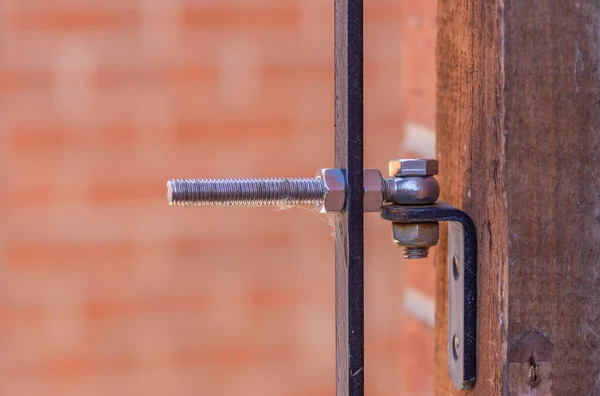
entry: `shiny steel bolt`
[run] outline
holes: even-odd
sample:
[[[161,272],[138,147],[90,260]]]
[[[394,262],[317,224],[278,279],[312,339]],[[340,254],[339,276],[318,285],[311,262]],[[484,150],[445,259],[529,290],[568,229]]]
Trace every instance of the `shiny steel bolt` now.
[[[284,206],[317,205],[321,212],[341,212],[345,204],[345,175],[341,169],[319,169],[315,178],[239,179],[186,179],[172,180],[167,183],[167,200],[170,205],[185,206],[262,206],[269,205]]]
[[[284,178],[274,179],[186,179],[170,180],[167,184],[167,200],[170,205],[183,206],[217,206],[227,205],[231,206],[296,205],[318,205],[323,199],[325,188],[322,180],[313,178]]]
[[[315,178],[248,179],[184,179],[172,180],[167,183],[167,200],[170,205],[183,206],[255,206],[274,205],[281,206],[316,205],[322,213],[331,213],[340,212],[344,209],[346,194],[346,183],[344,171],[339,169],[327,168],[318,171]],[[365,196],[364,194],[365,212],[375,212],[379,211],[384,200],[385,188],[385,182],[378,170],[372,169],[365,169],[364,174]]]

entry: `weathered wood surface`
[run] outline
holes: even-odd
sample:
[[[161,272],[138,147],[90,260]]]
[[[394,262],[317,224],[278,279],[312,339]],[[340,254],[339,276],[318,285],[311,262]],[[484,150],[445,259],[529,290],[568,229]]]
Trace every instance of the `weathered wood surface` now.
[[[600,395],[600,168],[598,162],[600,155],[600,1],[543,0],[535,3],[515,0],[476,1],[440,0],[438,11],[437,67],[438,77],[437,130],[443,199],[461,207],[472,216],[478,229],[479,250],[478,337],[478,374],[476,387],[470,394],[485,396],[494,395]],[[446,368],[446,300],[447,292],[446,271],[439,270],[437,277],[436,395],[465,394],[453,390]],[[446,265],[445,248],[439,250],[438,265],[441,269]],[[530,378],[534,367],[536,379]]]
[[[336,395],[341,396],[362,396],[364,392],[364,275],[363,271],[364,257],[363,230],[363,6],[362,0],[335,0],[335,168],[347,169],[347,196],[345,212],[336,216],[335,222],[336,248],[336,377]]]

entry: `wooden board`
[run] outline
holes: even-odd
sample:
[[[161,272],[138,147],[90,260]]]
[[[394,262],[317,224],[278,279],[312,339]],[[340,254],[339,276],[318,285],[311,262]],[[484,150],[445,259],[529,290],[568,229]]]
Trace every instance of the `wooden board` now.
[[[579,1],[545,0],[538,2],[440,0],[438,11],[437,67],[438,79],[437,121],[438,150],[441,173],[442,198],[463,209],[473,217],[478,230],[479,251],[478,284],[478,375],[474,395],[600,395],[600,309],[600,182],[598,158],[600,154],[600,3],[590,0]],[[447,290],[446,271],[437,271],[436,395],[465,394],[453,390],[446,369],[446,302]],[[439,251],[437,265],[444,269],[446,259],[444,244]]]
[[[347,195],[345,211],[335,218],[336,252],[336,377],[336,395],[341,396],[362,396],[364,392],[364,277],[363,269],[364,259],[363,232],[363,5],[362,0],[335,0],[335,168],[347,169]]]

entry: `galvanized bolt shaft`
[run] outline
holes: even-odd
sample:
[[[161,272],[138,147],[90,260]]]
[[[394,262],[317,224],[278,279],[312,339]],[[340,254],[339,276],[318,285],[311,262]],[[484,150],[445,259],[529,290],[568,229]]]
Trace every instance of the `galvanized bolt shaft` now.
[[[246,179],[188,179],[172,180],[167,183],[167,199],[170,205],[186,206],[221,205],[254,206],[275,205],[279,206],[318,205],[322,212],[342,212],[345,202],[345,176],[343,171],[339,169],[320,169],[315,178]]]
[[[296,205],[319,205],[323,199],[324,191],[323,180],[314,178],[269,178],[267,179],[186,179],[172,180],[167,183],[167,200],[170,205],[185,206],[212,206],[219,205],[242,206],[252,206],[275,205],[281,206]]]

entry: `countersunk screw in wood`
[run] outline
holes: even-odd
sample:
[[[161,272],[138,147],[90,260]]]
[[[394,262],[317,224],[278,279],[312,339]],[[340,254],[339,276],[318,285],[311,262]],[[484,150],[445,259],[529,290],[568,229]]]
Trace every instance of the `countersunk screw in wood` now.
[[[459,353],[460,347],[460,342],[458,336],[455,334],[453,337],[452,343],[453,355],[454,360],[458,360],[460,355]]]

